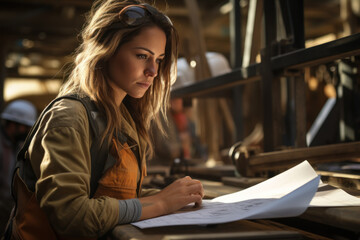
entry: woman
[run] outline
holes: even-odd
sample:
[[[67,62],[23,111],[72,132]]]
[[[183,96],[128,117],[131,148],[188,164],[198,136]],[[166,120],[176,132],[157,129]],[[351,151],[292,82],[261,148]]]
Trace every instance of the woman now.
[[[117,162],[105,171],[98,183],[94,198],[90,197],[91,156],[90,149],[93,134],[90,129],[86,110],[81,102],[70,99],[62,99],[55,103],[41,120],[39,129],[33,138],[26,156],[29,161],[36,176],[35,192],[23,191],[25,184],[19,176],[15,176],[15,190],[18,206],[13,223],[12,237],[16,239],[40,239],[97,238],[104,235],[118,224],[123,224],[171,213],[190,203],[201,204],[203,193],[202,183],[189,177],[180,179],[154,195],[142,197],[141,182],[146,173],[146,158],[153,153],[148,132],[151,121],[159,122],[157,112],[164,114],[168,103],[171,80],[171,68],[176,65],[177,49],[177,35],[168,17],[149,5],[135,0],[121,1],[117,0],[95,1],[82,34],[82,43],[77,52],[73,68],[68,80],[61,89],[59,96],[74,94],[82,97],[87,96],[94,102],[107,121],[102,141],[109,144],[109,153]]]

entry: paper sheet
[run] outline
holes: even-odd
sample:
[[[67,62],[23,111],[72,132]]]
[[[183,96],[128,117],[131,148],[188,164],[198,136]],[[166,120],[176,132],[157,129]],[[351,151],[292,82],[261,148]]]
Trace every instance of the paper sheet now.
[[[245,219],[286,217],[290,217],[299,215],[305,211],[316,192],[318,187],[320,178],[306,160],[304,162],[268,180],[246,189],[235,193],[229,194],[210,200],[204,200],[201,209],[195,209],[190,205],[176,213],[133,223],[136,227],[145,228],[176,225],[186,225],[197,224],[202,225],[222,223]]]
[[[317,192],[314,197],[310,203],[310,207],[330,207],[351,206],[360,206],[360,198],[351,195],[345,192],[344,190],[336,188],[333,187],[323,183],[320,183]]]

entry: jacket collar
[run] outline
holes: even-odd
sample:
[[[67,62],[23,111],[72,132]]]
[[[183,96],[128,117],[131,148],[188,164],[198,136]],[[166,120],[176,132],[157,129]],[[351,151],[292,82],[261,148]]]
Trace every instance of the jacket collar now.
[[[138,134],[135,123],[131,115],[127,109],[124,104],[121,104],[120,109],[123,114],[121,117],[122,131],[128,136],[134,140],[138,144],[140,157],[143,163],[144,160],[145,162],[145,152],[147,144],[146,143]]]

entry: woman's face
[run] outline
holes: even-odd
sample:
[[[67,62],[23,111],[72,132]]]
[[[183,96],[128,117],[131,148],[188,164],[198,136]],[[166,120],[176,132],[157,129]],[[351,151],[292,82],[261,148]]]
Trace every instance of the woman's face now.
[[[135,98],[141,98],[152,84],[154,79],[157,75],[160,62],[164,59],[165,55],[166,35],[159,27],[155,26],[152,27],[144,28],[140,33],[130,41],[120,46],[117,52],[110,58],[108,66],[108,71],[110,78],[110,85],[114,90],[117,104],[119,105],[123,99],[127,94]]]

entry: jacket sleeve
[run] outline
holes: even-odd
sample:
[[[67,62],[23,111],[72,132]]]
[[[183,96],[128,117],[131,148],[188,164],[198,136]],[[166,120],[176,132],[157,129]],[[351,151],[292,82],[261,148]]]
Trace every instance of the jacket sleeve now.
[[[55,104],[53,108],[44,116],[39,129],[32,141],[29,150],[29,157],[35,173],[38,178],[36,185],[36,196],[41,208],[46,213],[53,228],[58,234],[63,235],[91,237],[95,237],[100,236],[110,230],[118,223],[119,213],[119,205],[118,200],[107,197],[102,197],[94,199],[89,199],[90,189],[91,163],[90,150],[91,141],[90,139],[89,124],[86,111],[82,104],[75,100],[64,99]]]

